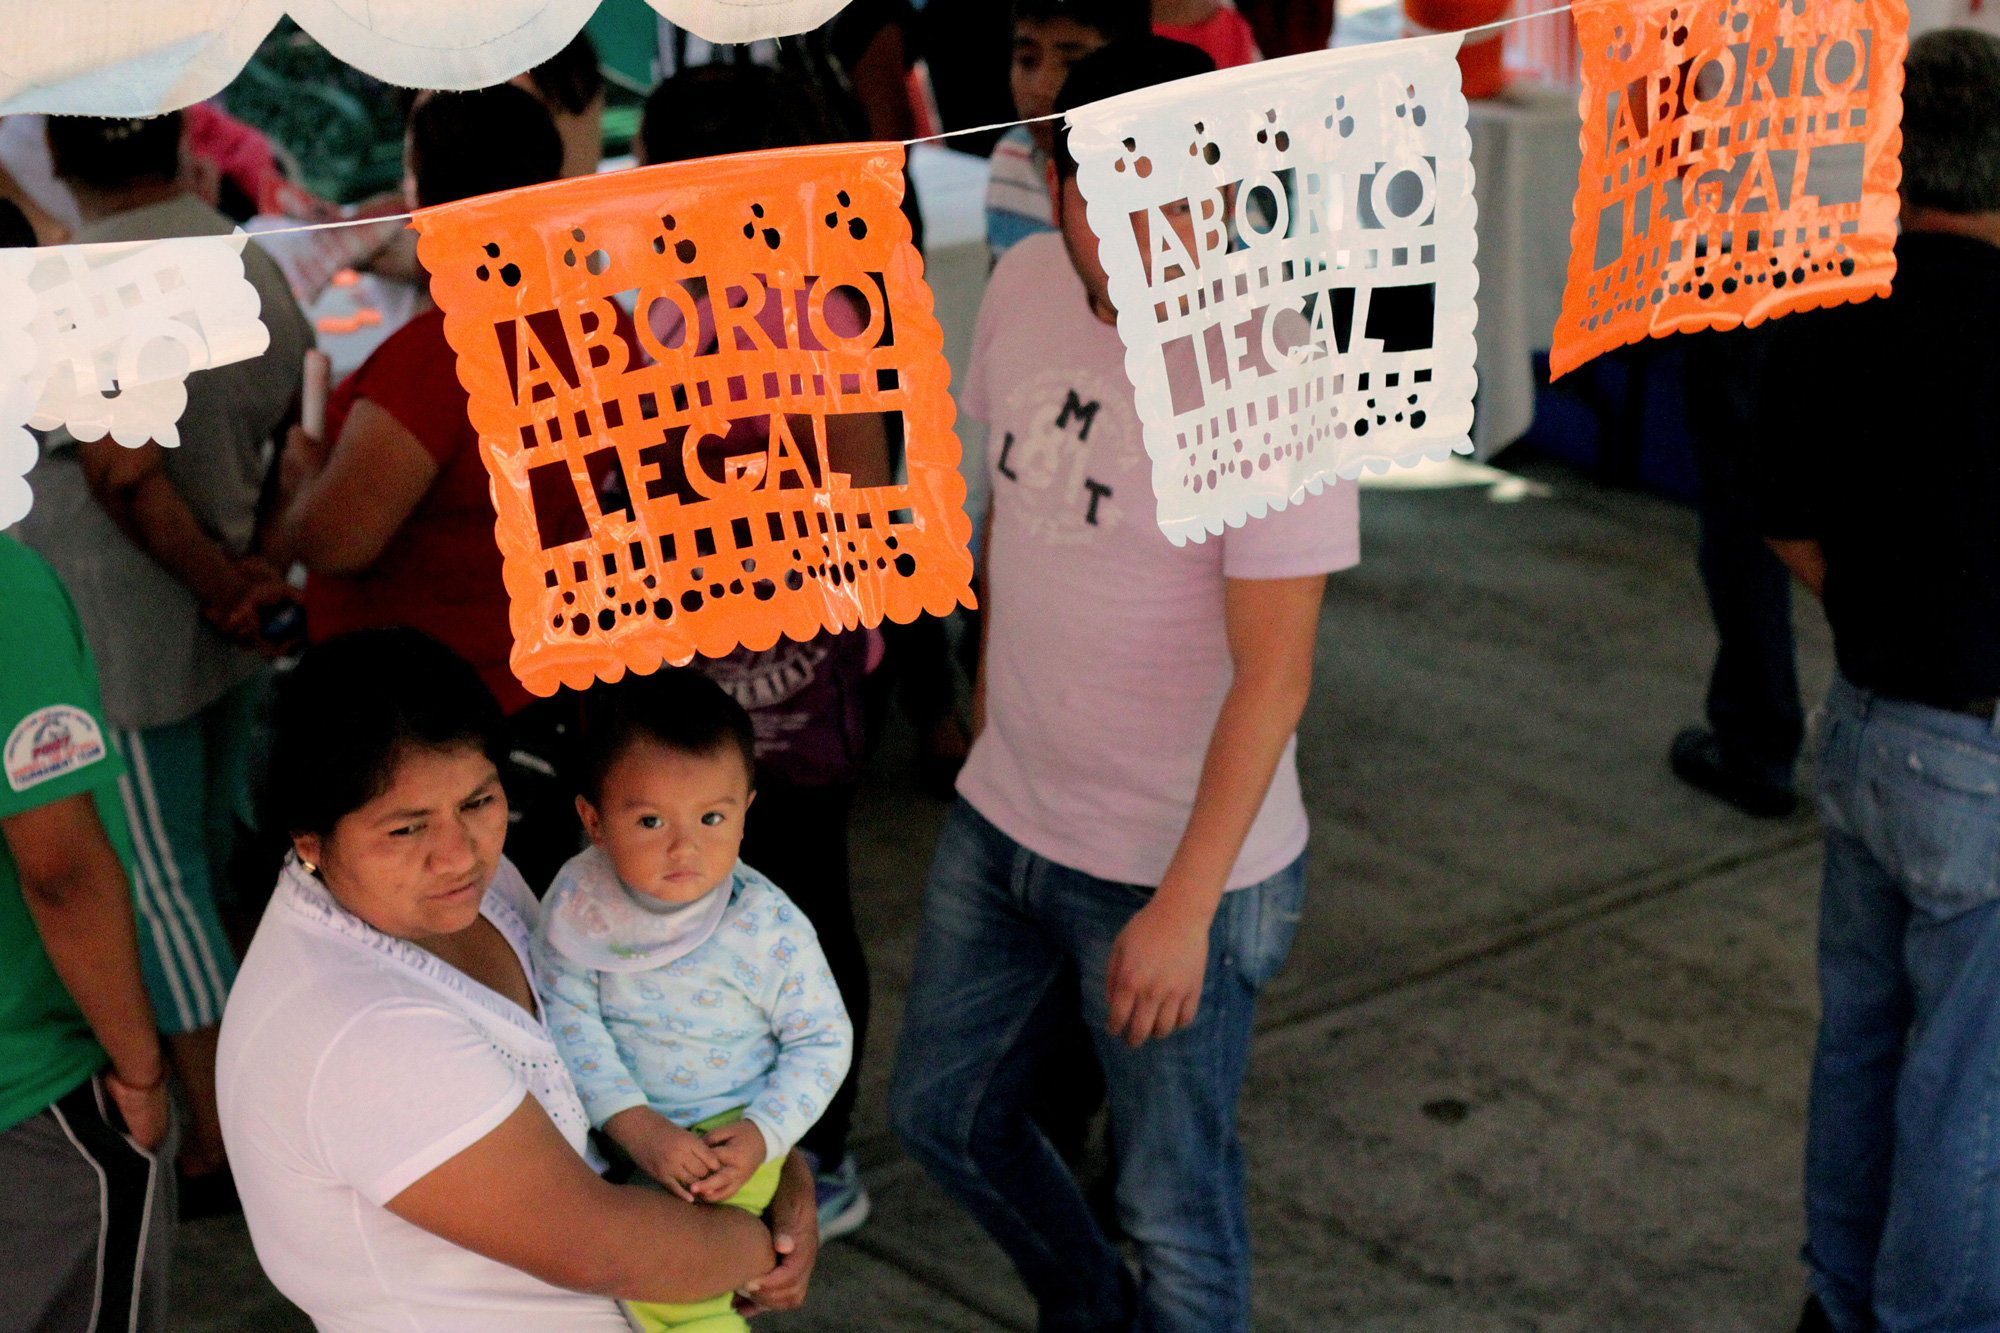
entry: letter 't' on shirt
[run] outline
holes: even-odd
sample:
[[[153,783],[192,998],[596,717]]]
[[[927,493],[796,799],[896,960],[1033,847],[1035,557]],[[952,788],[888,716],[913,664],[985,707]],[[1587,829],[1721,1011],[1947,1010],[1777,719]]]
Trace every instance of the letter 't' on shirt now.
[[[1233,672],[1223,623],[1225,580],[1299,577],[1344,569],[1359,561],[1357,490],[1346,481],[1204,542],[1173,546],[1156,525],[1152,476],[1117,330],[1094,318],[1059,233],[1024,238],[1002,258],[986,290],[961,407],[988,424],[987,461],[994,493],[987,616],[987,725],[959,780],[959,792],[1002,831],[1044,857],[1102,878],[1149,885],[1161,880],[1192,810],[1202,761]],[[1288,747],[1227,885],[1242,888],[1280,870],[1302,851],[1307,831],[1292,745]]]

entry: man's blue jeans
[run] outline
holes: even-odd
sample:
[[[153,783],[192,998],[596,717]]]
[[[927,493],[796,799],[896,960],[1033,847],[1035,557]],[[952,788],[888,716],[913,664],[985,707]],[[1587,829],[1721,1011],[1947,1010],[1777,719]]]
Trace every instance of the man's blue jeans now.
[[[1840,1333],[2000,1330],[2000,735],[1991,721],[1875,696],[1836,676],[1828,701],[1818,760],[1818,804],[1827,834],[1819,946],[1822,1016],[1812,1075],[1806,1164],[1807,1258],[1814,1290]]]
[[[1106,978],[1112,942],[1152,893],[1148,888],[1098,879],[1026,851],[961,799],[948,818],[933,864],[891,1094],[894,1125],[907,1150],[1006,1250],[1038,1303],[1043,1333],[1138,1329],[1150,1333],[1228,1333],[1249,1328],[1250,1263],[1242,1154],[1234,1115],[1248,1057],[1256,996],[1289,952],[1304,895],[1303,856],[1264,882],[1225,895],[1214,919],[1199,1014],[1188,1028],[1133,1050],[1107,1032]],[[1037,1053],[1062,1018],[1064,965],[1081,976],[1083,1018],[1092,1035],[1107,1085],[1119,1221],[1141,1257],[1138,1285],[1095,1221],[1071,1173],[1027,1114]]]

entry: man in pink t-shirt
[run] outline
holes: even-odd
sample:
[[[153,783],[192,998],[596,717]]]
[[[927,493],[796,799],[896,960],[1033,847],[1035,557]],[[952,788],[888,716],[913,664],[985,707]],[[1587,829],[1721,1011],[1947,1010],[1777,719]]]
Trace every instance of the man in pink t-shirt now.
[[[986,291],[961,406],[987,421],[992,482],[979,731],[933,865],[891,1098],[894,1123],[906,1147],[1007,1251],[1039,1304],[1045,1329],[1247,1330],[1250,1274],[1241,1151],[1234,1122],[1258,992],[1284,960],[1301,911],[1307,825],[1296,773],[1293,734],[1307,700],[1324,576],[1358,561],[1356,491],[1344,484],[1200,543],[1175,548],[1157,528],[1150,472],[1104,274],[1062,137],[1053,174],[1059,232],[1025,238],[1002,258]],[[1139,1249],[1140,1283],[1098,1227],[1073,1177],[1028,1113],[1043,1055],[1077,1019],[1073,974],[1107,1088],[1121,1227]],[[1114,44],[1078,63],[1057,106],[1076,105],[1207,68],[1197,51],[1153,36]]]

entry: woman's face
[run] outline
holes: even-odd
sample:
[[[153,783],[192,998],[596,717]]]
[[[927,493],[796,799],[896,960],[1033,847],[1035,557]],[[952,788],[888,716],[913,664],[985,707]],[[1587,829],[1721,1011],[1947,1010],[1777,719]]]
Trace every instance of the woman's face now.
[[[397,757],[390,782],[381,794],[341,819],[329,836],[297,835],[293,841],[302,860],[315,864],[333,897],[350,912],[386,934],[414,942],[463,931],[476,920],[484,892],[496,871],[507,828],[507,806],[495,766],[479,748],[467,746],[446,749],[406,748]]]

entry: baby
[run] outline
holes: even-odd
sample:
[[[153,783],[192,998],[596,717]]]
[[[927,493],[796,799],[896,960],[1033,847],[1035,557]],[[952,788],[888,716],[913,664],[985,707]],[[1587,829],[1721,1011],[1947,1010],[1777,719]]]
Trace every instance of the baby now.
[[[783,1159],[841,1084],[853,1054],[852,1025],[810,923],[779,888],[737,859],[747,810],[754,797],[752,724],[744,709],[711,680],[693,670],[670,668],[593,687],[584,701],[583,791],[576,804],[593,846],[564,864],[547,896],[533,949],[544,1014],[592,1123],[623,1147],[641,1169],[684,1200],[738,1205],[761,1215],[774,1195]],[[630,1304],[633,1321],[643,1330],[676,1328],[703,1319],[702,1331],[747,1328],[726,1293],[694,1305]]]

